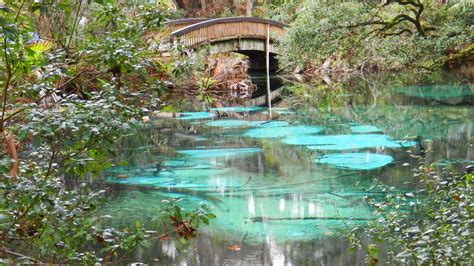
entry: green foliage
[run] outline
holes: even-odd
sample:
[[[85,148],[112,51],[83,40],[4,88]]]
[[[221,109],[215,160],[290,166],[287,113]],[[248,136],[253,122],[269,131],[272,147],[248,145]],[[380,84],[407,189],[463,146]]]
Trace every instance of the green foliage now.
[[[139,6],[135,11],[140,15],[132,17],[127,15],[125,10],[120,9],[117,5],[109,4],[97,6],[92,14],[95,18],[93,22],[89,24],[89,28],[85,34],[86,40],[80,44],[81,51],[80,54],[86,56],[85,60],[89,61],[96,66],[98,70],[110,71],[116,76],[120,76],[122,72],[144,72],[144,68],[152,65],[152,62],[147,57],[152,54],[142,45],[146,31],[156,29],[160,26],[164,18],[161,12],[157,9],[150,6]]]
[[[20,257],[10,262],[45,261],[52,261],[68,263],[82,263],[91,264],[101,261],[101,258],[112,260],[120,253],[129,252],[138,245],[144,244],[143,230],[138,225],[134,228],[119,231],[114,229],[101,228],[100,223],[101,218],[97,213],[99,207],[104,201],[104,191],[93,191],[89,186],[82,184],[73,190],[65,191],[64,186],[60,179],[54,178],[45,179],[40,168],[32,164],[22,169],[23,175],[30,178],[20,178],[19,183],[3,181],[0,187],[0,228],[1,232],[0,236],[4,244],[0,249],[7,250],[5,246],[15,246],[16,250],[28,250],[28,256]]]
[[[381,218],[364,228],[354,228],[348,236],[355,248],[362,247],[368,254],[371,260],[376,259],[380,245],[388,247],[389,261],[397,261],[407,264],[470,264],[474,259],[474,251],[472,245],[473,234],[472,187],[474,183],[472,174],[467,173],[460,175],[443,170],[438,172],[433,168],[421,167],[415,170],[415,177],[419,178],[423,188],[415,192],[396,192],[392,188],[388,188],[381,183],[371,188],[390,192],[383,198],[366,198],[367,202],[376,209]]]
[[[282,22],[283,23],[291,23],[296,19],[297,15],[300,10],[301,0],[281,0],[277,1],[272,1],[264,5],[264,12],[270,19]]]
[[[432,65],[441,57],[446,54],[459,52],[463,46],[472,42],[473,29],[472,25],[474,5],[467,3],[460,3],[452,5],[441,5],[433,3],[424,2],[424,8],[419,21],[424,28],[423,34],[419,33],[415,25],[406,21],[400,21],[396,18],[411,16],[414,11],[405,5],[350,2],[332,4],[307,1],[302,7],[295,20],[290,26],[286,39],[282,41],[281,47],[284,51],[281,58],[284,65],[297,66],[308,68],[321,65],[327,58],[332,57],[336,60],[332,64],[332,68],[347,66],[352,70],[366,71],[375,70],[397,70],[414,66],[420,68]]]
[[[322,82],[317,84],[307,83],[295,83],[294,85],[287,87],[287,91],[291,93],[286,100],[290,102],[291,106],[306,109],[310,109],[317,112],[319,116],[333,116],[333,106],[344,106],[347,101],[346,96],[350,93],[357,93],[356,89],[352,88],[347,88],[340,83],[335,82],[329,85]]]
[[[139,117],[151,107],[159,108],[161,103],[149,95],[159,95],[168,84],[162,80],[171,73],[174,65],[149,60],[155,51],[147,47],[145,33],[159,28],[168,12],[165,6],[141,5],[129,5],[124,9],[115,1],[26,1],[5,1],[5,5],[0,5],[0,64],[1,104],[0,136],[4,139],[8,134],[18,141],[19,173],[15,179],[8,175],[13,159],[3,152],[0,159],[0,252],[6,263],[19,263],[24,262],[86,264],[115,262],[145,243],[146,236],[140,224],[120,229],[102,227],[102,219],[97,212],[105,201],[105,192],[94,183],[103,170],[113,165],[109,158],[114,151],[114,145],[123,135],[133,133],[141,124]],[[194,215],[184,213],[185,217],[195,226]],[[89,24],[79,25],[84,18]],[[199,222],[204,220],[198,212]],[[45,41],[42,37],[46,37],[52,41]]]
[[[126,132],[130,132],[133,127],[139,124],[134,118],[139,112],[122,103],[117,98],[122,96],[113,86],[106,84],[99,93],[92,92],[88,100],[83,100],[74,95],[70,95],[60,99],[56,103],[56,108],[46,110],[39,105],[29,109],[26,122],[20,129],[18,135],[26,138],[31,137],[33,141],[31,147],[33,151],[27,156],[39,160],[38,156],[43,157],[42,147],[47,149],[56,162],[54,169],[64,165],[67,173],[80,177],[92,172],[96,175],[109,164],[105,158],[104,154],[120,136]]]
[[[216,215],[212,213],[210,207],[203,203],[198,207],[187,211],[178,205],[184,198],[168,198],[167,200],[163,200],[164,205],[161,211],[162,215],[161,219],[166,228],[171,223],[171,224],[176,235],[177,242],[180,247],[186,247],[190,242],[188,241],[192,239],[196,236],[195,233],[201,224],[209,225],[209,219],[215,219]],[[168,238],[168,233],[164,233],[165,234]]]
[[[198,99],[199,99],[207,103],[212,103],[216,100],[214,97],[212,89],[217,84],[217,80],[216,80],[211,77],[207,76],[200,74],[202,75],[197,75],[197,87]]]

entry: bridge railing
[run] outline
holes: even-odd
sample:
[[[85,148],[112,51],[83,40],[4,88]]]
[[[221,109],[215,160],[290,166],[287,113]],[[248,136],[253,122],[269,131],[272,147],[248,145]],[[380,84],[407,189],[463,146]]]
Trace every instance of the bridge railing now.
[[[235,17],[233,18],[224,18],[212,19],[199,22],[172,32],[171,37],[173,41],[180,40],[188,47],[195,47],[204,43],[208,43],[230,39],[234,39],[239,38],[243,39],[247,38],[256,39],[267,39],[267,26],[270,33],[270,39],[272,42],[275,37],[282,37],[285,33],[285,25],[281,23],[265,19],[246,17]]]
[[[183,18],[185,19],[180,19],[167,21],[164,23],[167,30],[169,30],[172,32],[186,27],[191,25],[205,21],[210,20],[210,18]]]

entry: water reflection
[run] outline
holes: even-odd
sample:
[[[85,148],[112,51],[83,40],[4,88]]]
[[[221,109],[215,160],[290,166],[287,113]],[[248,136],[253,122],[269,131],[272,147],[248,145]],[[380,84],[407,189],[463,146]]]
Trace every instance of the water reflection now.
[[[159,203],[163,197],[185,196],[184,207],[195,206],[197,202],[205,201],[214,206],[217,218],[210,227],[204,228],[195,246],[185,254],[177,253],[172,242],[156,242],[153,247],[135,256],[153,261],[157,257],[162,264],[218,265],[235,264],[313,265],[317,264],[344,265],[363,264],[363,253],[348,254],[347,243],[336,236],[338,231],[377,217],[361,199],[365,195],[384,197],[384,191],[366,192],[365,188],[371,185],[374,178],[379,178],[388,185],[404,190],[416,189],[418,183],[410,171],[417,163],[410,154],[426,153],[430,162],[455,163],[462,166],[474,161],[473,128],[474,107],[468,105],[452,106],[422,102],[410,95],[397,93],[388,87],[367,97],[355,94],[332,103],[324,110],[308,105],[289,111],[284,106],[278,121],[266,126],[263,120],[265,110],[245,110],[233,108],[233,112],[244,112],[241,120],[208,120],[214,116],[213,112],[195,115],[187,112],[185,121],[177,119],[156,121],[158,127],[128,140],[117,160],[124,159],[129,161],[129,166],[114,169],[107,174],[109,181],[119,183],[122,189],[105,211],[112,214],[120,214],[112,223],[122,226],[139,217],[147,225],[153,226],[152,219],[158,215]],[[227,246],[240,245],[241,251],[230,251]],[[187,130],[192,125],[193,133]]]
[[[162,242],[156,242],[146,251],[135,254],[135,261],[143,261],[144,257],[149,258],[150,262],[162,265],[273,265],[277,266],[284,265],[365,265],[363,252],[347,253],[349,247],[347,243],[336,238],[329,237],[323,241],[294,242],[281,244],[269,239],[259,244],[248,244],[238,241],[231,242],[223,240],[219,240],[203,235],[197,241],[194,246],[185,252],[178,253],[173,242],[168,241]],[[237,251],[231,251],[227,248],[231,245],[236,245],[242,248]],[[211,246],[225,248],[208,248]]]

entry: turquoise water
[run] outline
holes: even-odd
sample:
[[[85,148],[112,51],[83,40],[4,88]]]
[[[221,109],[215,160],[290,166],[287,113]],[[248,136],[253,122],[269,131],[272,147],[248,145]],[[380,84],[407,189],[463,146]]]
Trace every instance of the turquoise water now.
[[[169,197],[184,197],[183,207],[190,208],[202,202],[212,206],[217,218],[211,221],[211,226],[202,226],[196,246],[184,254],[178,254],[172,242],[160,242],[135,256],[152,261],[157,258],[164,264],[268,264],[281,265],[289,263],[301,265],[328,264],[363,264],[361,253],[347,253],[348,242],[338,237],[338,232],[377,218],[372,209],[361,199],[365,196],[384,197],[385,191],[366,192],[376,178],[398,190],[411,191],[418,187],[410,169],[418,164],[410,155],[425,153],[430,161],[461,168],[474,160],[474,108],[471,104],[453,105],[449,103],[432,102],[417,93],[408,93],[391,86],[383,86],[377,95],[349,94],[327,105],[325,110],[288,95],[275,110],[280,115],[271,122],[266,120],[269,110],[262,108],[221,108],[204,112],[187,112],[174,119],[154,120],[150,128],[120,144],[123,149],[115,161],[127,161],[128,165],[112,169],[105,174],[108,181],[118,186],[111,204],[103,211],[114,217],[112,224],[125,225],[137,219],[151,227],[155,225],[162,199]],[[227,112],[238,113],[239,118],[217,117]],[[230,251],[227,247],[236,244],[241,247],[241,251]],[[460,102],[471,101],[471,95],[464,93]],[[443,98],[448,94],[442,89]]]
[[[384,166],[393,162],[393,157],[389,156],[390,155],[375,154],[367,152],[368,153],[353,153],[331,154],[325,155],[320,157],[316,159],[315,162],[320,163],[329,164],[334,166],[348,169],[361,170],[369,170],[383,167]]]

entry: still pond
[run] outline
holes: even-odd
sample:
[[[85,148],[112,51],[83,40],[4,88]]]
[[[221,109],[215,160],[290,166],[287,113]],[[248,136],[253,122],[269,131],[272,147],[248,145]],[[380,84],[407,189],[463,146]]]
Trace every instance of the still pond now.
[[[384,197],[385,191],[366,190],[377,180],[398,190],[409,192],[417,189],[418,182],[411,172],[419,163],[412,155],[425,154],[430,163],[460,169],[474,162],[474,88],[466,78],[452,74],[442,74],[432,78],[421,79],[410,76],[404,78],[380,77],[349,82],[347,93],[329,94],[314,96],[309,85],[304,88],[287,84],[281,101],[272,108],[272,113],[278,114],[276,119],[267,122],[269,109],[260,107],[239,107],[204,110],[187,110],[174,119],[152,119],[150,127],[118,144],[116,162],[127,161],[127,165],[115,167],[105,174],[106,180],[116,188],[109,203],[103,212],[111,216],[110,223],[117,226],[124,226],[140,219],[146,227],[157,223],[162,199],[172,197],[183,197],[183,207],[190,208],[204,202],[213,208],[212,212],[217,216],[209,225],[200,227],[198,239],[184,252],[178,252],[174,241],[158,241],[134,255],[136,261],[164,264],[189,265],[364,265],[364,254],[360,252],[348,253],[349,244],[338,233],[377,218],[362,197]],[[229,250],[235,244],[240,250]],[[224,113],[229,116],[217,116]]]

